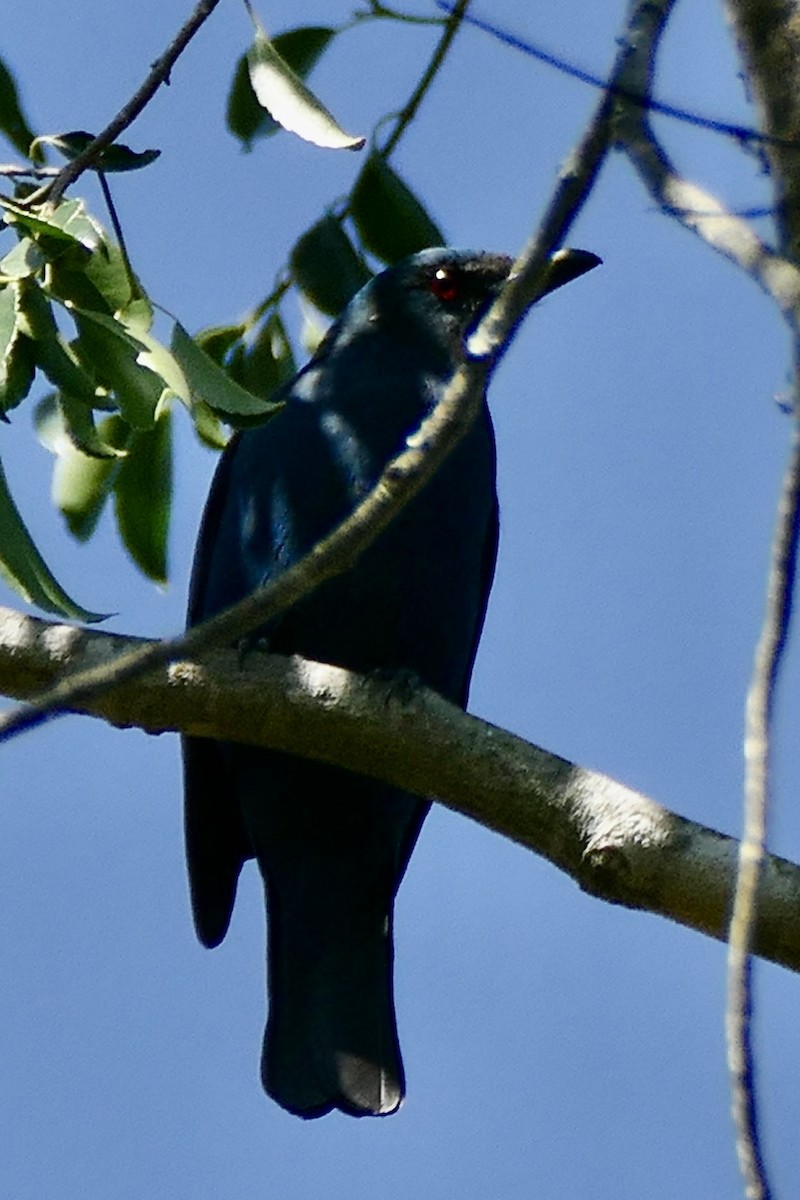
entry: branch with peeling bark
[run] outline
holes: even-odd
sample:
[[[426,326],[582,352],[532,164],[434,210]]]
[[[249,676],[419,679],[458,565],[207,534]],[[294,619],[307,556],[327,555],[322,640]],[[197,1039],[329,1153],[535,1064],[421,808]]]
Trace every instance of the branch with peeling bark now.
[[[617,139],[645,184],[660,206],[754,278],[774,301],[792,331],[795,353],[792,447],[782,489],[768,581],[766,605],[746,705],[744,833],[740,847],[729,937],[726,1029],[737,1152],[748,1200],[769,1200],[771,1188],[765,1163],[756,1091],[752,1025],[753,1003],[750,958],[757,936],[757,899],[771,866],[766,850],[772,723],[776,683],[789,628],[800,525],[800,389],[798,363],[798,332],[800,328],[800,269],[797,262],[800,243],[800,166],[797,149],[800,109],[797,83],[800,76],[800,34],[796,5],[785,0],[728,0],[728,11],[765,136],[763,149],[773,184],[779,252],[765,244],[745,221],[732,215],[718,201],[678,173],[654,135],[647,116],[657,46],[671,0],[666,0],[660,16],[654,15],[646,53],[631,56],[628,87],[642,97],[641,105],[618,101]]]
[[[182,660],[74,705],[73,711],[87,713],[122,727],[136,726],[150,733],[176,731],[267,746],[330,762],[434,798],[542,856],[575,879],[583,889],[607,901],[658,913],[713,937],[725,938],[739,847],[734,839],[674,814],[648,798],[603,775],[572,764],[451,705],[435,693],[402,679],[394,684],[314,662],[250,652],[242,663],[236,650],[217,649],[198,660]],[[141,640],[65,626],[0,608],[0,691],[21,698],[50,686],[60,675],[98,665],[142,644]],[[761,956],[800,971],[800,867],[773,856],[762,878],[755,949]]]

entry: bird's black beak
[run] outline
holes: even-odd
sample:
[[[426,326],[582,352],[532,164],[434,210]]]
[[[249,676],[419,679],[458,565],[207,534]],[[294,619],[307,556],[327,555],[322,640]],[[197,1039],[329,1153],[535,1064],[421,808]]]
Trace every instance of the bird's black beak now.
[[[593,253],[577,249],[567,249],[559,249],[550,259],[547,277],[540,293],[540,297],[552,292],[602,264],[602,260]]]

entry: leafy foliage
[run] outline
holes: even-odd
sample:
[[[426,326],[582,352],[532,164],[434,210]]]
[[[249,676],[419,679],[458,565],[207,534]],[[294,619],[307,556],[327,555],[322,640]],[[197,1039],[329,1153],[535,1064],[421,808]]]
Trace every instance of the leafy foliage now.
[[[444,239],[436,223],[375,145],[357,174],[351,195],[338,202],[297,238],[272,292],[239,322],[210,328],[192,338],[180,323],[158,316],[121,245],[110,238],[79,197],[51,203],[29,183],[18,184],[14,195],[0,195],[0,234],[14,240],[0,246],[0,420],[6,421],[31,393],[38,372],[53,389],[35,407],[36,433],[55,456],[52,497],[71,534],[80,541],[89,539],[110,499],[124,546],[141,571],[160,583],[166,579],[171,486],[172,403],[186,407],[199,439],[218,450],[226,443],[224,425],[245,426],[268,419],[280,406],[271,398],[297,369],[281,306],[292,290],[325,316],[334,317],[373,274],[370,258],[386,264]],[[237,62],[227,104],[227,126],[245,149],[285,127],[321,145],[360,148],[365,140],[346,135],[304,82],[341,30],[323,25],[286,30],[270,41],[254,17],[254,45]],[[90,620],[98,617],[69,598],[44,565],[2,476],[0,491],[0,573],[27,600],[62,616]],[[0,131],[31,164],[31,177],[47,149],[73,160],[95,139],[84,130],[35,136],[22,111],[13,77],[0,62]],[[160,152],[115,144],[104,149],[92,168],[101,173],[133,171],[151,164]]]
[[[53,496],[72,533],[81,540],[92,534],[107,496],[113,493],[118,527],[128,552],[144,572],[160,582],[166,578],[166,550],[171,487],[169,398],[177,396],[200,421],[204,438],[218,440],[217,417],[233,423],[263,419],[275,408],[234,381],[175,323],[171,350],[152,334],[153,308],[120,247],[114,245],[80,200],[66,200],[52,208],[28,209],[22,201],[0,198],[4,219],[19,240],[0,262],[0,411],[5,415],[26,397],[38,369],[57,391],[39,413],[39,426],[57,459]],[[89,619],[91,615],[68,598],[44,566],[5,487],[0,493],[0,571],[24,597],[58,614]],[[96,414],[114,414],[97,424]]]

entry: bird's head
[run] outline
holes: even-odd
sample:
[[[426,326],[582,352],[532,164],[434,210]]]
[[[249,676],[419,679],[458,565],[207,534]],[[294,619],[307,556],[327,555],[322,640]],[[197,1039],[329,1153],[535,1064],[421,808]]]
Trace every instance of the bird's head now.
[[[425,250],[386,270],[372,280],[351,304],[358,309],[359,319],[394,339],[411,344],[418,348],[427,347],[441,359],[446,369],[451,369],[463,359],[465,339],[488,309],[511,272],[513,260],[505,255],[435,248]],[[594,267],[600,260],[588,252],[565,250],[553,257],[545,292],[552,291]]]

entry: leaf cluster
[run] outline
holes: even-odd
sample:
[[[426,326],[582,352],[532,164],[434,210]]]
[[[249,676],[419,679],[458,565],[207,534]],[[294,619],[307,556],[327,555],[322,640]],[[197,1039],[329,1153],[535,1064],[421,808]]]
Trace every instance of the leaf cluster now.
[[[23,200],[0,197],[4,225],[17,240],[0,261],[0,415],[4,420],[29,395],[37,370],[53,388],[36,407],[36,423],[41,441],[56,455],[52,496],[74,537],[89,538],[108,499],[113,497],[117,523],[126,548],[142,571],[159,582],[167,578],[166,550],[171,491],[171,401],[176,398],[188,408],[201,438],[217,446],[224,444],[221,420],[231,424],[264,418],[275,408],[237,383],[174,321],[169,347],[153,334],[154,308],[120,246],[114,243],[80,200],[68,198],[54,207],[27,208]],[[70,599],[47,571],[5,486],[0,491],[0,569],[9,584],[31,602],[62,615],[93,620],[97,617]]]
[[[54,455],[52,498],[72,535],[82,542],[91,537],[106,506],[111,503],[124,546],[137,566],[154,581],[165,582],[172,485],[172,415],[174,400],[184,404],[203,443],[219,449],[226,443],[224,425],[241,426],[266,420],[280,406],[271,397],[297,370],[282,305],[292,290],[325,316],[336,316],[378,268],[444,240],[437,225],[373,140],[348,196],[333,205],[297,239],[271,293],[243,320],[210,328],[192,338],[178,321],[160,314],[131,267],[114,207],[110,210],[118,240],[112,239],[80,198],[49,201],[26,180],[0,202],[0,421],[5,421],[30,396],[38,375],[50,388],[35,406],[34,421],[39,439]],[[321,25],[291,29],[270,41],[254,16],[254,42],[236,65],[227,104],[227,126],[246,151],[285,127],[320,145],[358,150],[366,140],[346,135],[305,84],[307,76],[341,30]],[[0,575],[27,601],[62,616],[90,621],[101,618],[66,595],[44,562],[11,495],[0,462]],[[11,72],[0,62],[0,131],[28,161],[31,181],[49,149],[74,160],[94,139],[85,131],[36,136],[24,113]],[[136,151],[117,143],[105,147],[92,162],[111,207],[105,174],[144,168],[158,156],[158,150]],[[167,320],[172,327],[167,341],[158,336]]]

